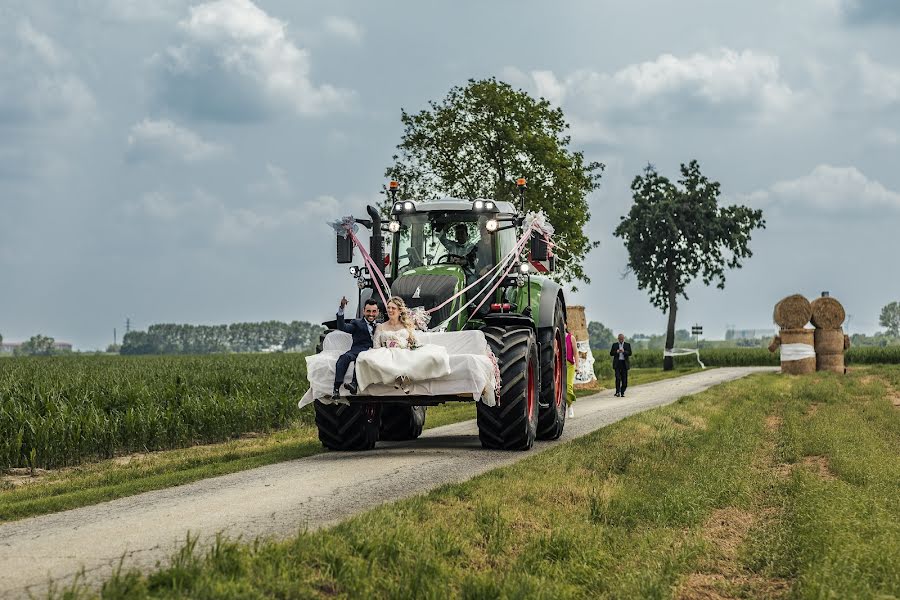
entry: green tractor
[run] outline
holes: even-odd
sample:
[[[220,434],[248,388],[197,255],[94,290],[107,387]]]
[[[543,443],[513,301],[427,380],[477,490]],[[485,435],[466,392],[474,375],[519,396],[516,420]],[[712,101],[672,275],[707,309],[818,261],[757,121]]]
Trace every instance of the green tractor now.
[[[524,208],[525,181],[519,179],[520,206],[504,201],[447,199],[428,201],[396,200],[396,182],[390,182],[393,201],[389,223],[384,223],[375,207],[366,207],[370,218],[354,220],[371,230],[370,249],[372,264],[385,265],[382,275],[390,285],[390,295],[402,297],[408,307],[439,308],[431,314],[430,327],[450,331],[476,329],[482,331],[499,365],[501,384],[495,407],[477,401],[477,422],[481,444],[487,449],[530,450],[535,439],[550,440],[561,436],[566,419],[565,390],[565,299],[561,286],[546,276],[556,265],[547,239],[537,231],[521,246],[526,219]],[[361,450],[373,448],[377,440],[411,440],[421,435],[426,407],[449,402],[472,401],[471,396],[369,396],[363,394],[349,397],[349,405],[314,402],[320,439],[325,447],[336,450]],[[381,277],[365,267],[350,267],[359,287],[358,312],[369,297],[381,301],[374,287]],[[352,263],[352,242],[338,235],[338,263]],[[389,258],[384,255],[384,233],[391,233]],[[501,268],[501,259],[516,255]],[[323,324],[330,329],[336,326],[332,320]],[[457,295],[468,286],[473,286],[465,294]]]

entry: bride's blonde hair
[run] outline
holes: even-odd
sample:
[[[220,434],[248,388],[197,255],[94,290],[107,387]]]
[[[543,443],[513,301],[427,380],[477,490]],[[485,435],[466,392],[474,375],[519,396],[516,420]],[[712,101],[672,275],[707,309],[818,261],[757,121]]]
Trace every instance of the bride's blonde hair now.
[[[404,300],[398,296],[393,296],[388,300],[388,304],[394,304],[399,311],[398,321],[408,330],[411,344],[415,341],[414,330],[414,324]]]

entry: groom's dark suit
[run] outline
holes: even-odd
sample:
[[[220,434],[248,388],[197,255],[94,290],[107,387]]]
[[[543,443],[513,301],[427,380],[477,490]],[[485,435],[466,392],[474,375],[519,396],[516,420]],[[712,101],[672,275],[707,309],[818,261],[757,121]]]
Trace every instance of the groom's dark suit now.
[[[369,324],[367,320],[363,318],[345,321],[343,312],[338,312],[337,317],[337,330],[352,334],[352,344],[350,350],[341,355],[336,364],[334,388],[338,389],[343,383],[344,378],[351,362],[355,362],[360,353],[373,347],[373,335],[376,323]],[[352,380],[354,385],[357,384],[355,368]]]
[[[620,354],[625,358],[620,358],[619,347],[619,342],[617,341],[612,344],[610,352],[612,358],[616,384],[616,394],[624,394],[627,387],[627,378],[630,367],[630,357],[632,354],[631,346],[627,341],[622,344],[624,352]]]

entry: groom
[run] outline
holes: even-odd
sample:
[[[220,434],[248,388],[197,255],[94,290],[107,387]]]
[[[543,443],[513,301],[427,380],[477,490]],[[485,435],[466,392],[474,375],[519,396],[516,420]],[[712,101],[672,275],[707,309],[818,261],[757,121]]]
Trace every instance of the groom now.
[[[374,299],[367,299],[364,305],[364,319],[354,319],[346,322],[344,318],[344,309],[348,302],[347,297],[342,297],[337,315],[337,330],[343,331],[352,335],[352,344],[350,350],[341,355],[337,361],[332,398],[339,398],[341,385],[351,362],[355,362],[360,353],[373,347],[373,336],[379,312],[378,305]],[[354,396],[358,390],[355,368],[351,383],[345,386],[350,392]]]

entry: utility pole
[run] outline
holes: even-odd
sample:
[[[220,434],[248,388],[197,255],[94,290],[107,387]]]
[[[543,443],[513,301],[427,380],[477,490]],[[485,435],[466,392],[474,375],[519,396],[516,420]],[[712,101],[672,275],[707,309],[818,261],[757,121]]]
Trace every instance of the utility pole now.
[[[130,332],[130,318],[126,318],[126,326],[125,328],[126,334]]]
[[[114,330],[114,342],[113,344],[114,346],[117,345],[117,331],[115,327]]]

